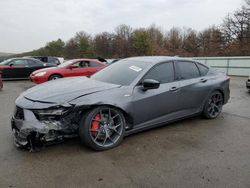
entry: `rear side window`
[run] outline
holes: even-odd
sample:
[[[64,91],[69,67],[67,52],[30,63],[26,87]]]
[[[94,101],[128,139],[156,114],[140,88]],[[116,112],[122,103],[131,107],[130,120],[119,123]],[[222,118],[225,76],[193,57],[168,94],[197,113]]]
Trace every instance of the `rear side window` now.
[[[36,67],[41,66],[43,65],[39,62],[31,60],[28,60],[29,67]]]
[[[174,81],[174,69],[172,61],[167,63],[163,63],[159,65],[156,66],[148,72],[144,78],[145,79],[153,79],[159,81],[161,83],[166,83]]]
[[[59,60],[55,58],[49,57],[48,59],[48,63],[56,64],[60,64]]]
[[[177,79],[190,79],[195,78],[200,76],[199,70],[198,69],[195,63],[194,62],[182,61],[177,61],[175,62],[177,73]]]
[[[10,64],[14,65],[12,66],[23,67],[28,67],[28,62],[26,60],[22,59],[16,59],[18,60],[13,60]]]
[[[47,62],[46,63],[48,62],[48,58],[46,57],[32,57],[39,60],[43,62]]]
[[[207,73],[209,69],[205,66],[199,63],[197,63],[197,65],[200,71],[201,76],[205,76]]]

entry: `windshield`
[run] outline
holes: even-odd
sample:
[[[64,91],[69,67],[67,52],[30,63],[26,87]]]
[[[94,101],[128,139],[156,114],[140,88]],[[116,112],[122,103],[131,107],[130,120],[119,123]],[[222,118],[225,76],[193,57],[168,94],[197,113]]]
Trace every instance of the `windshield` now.
[[[0,63],[0,65],[8,65],[8,63],[13,59],[9,59],[7,60],[6,60]]]
[[[92,76],[90,77],[93,79],[104,82],[120,85],[130,85],[140,74],[146,67],[150,65],[149,63],[132,61],[128,60],[121,60],[103,69]]]
[[[59,67],[66,67],[72,64],[74,62],[71,60],[69,60],[64,62],[61,64],[57,66]]]

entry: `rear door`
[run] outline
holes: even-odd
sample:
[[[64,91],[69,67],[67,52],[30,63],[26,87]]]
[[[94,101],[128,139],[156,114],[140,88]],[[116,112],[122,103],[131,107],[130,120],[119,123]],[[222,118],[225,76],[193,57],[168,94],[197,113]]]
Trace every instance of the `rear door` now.
[[[45,63],[35,60],[29,59],[30,60],[26,60],[28,61],[28,65],[29,65],[27,73],[27,77],[29,77],[31,73],[42,68],[45,68]]]
[[[206,83],[207,81],[204,76],[203,78],[195,62],[189,61],[175,61],[176,77],[178,81],[179,79],[180,85],[180,93],[181,95],[179,100],[181,101],[182,106],[183,110],[187,110],[188,112],[190,109],[190,114],[198,110],[201,106],[209,91]]]
[[[143,91],[141,85],[136,86],[134,90],[133,97],[134,120],[134,124],[137,125],[144,122],[178,111],[180,108],[179,97],[180,99],[179,86],[179,82],[174,80],[175,75],[174,72],[174,66],[173,62],[167,62],[155,66],[148,72],[142,80],[147,79],[153,79],[158,81],[161,83],[159,89],[154,89]]]

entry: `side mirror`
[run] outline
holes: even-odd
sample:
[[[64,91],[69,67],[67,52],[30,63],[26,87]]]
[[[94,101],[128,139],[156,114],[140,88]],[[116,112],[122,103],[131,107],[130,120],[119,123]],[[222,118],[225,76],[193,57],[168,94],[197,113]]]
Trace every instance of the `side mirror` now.
[[[8,66],[12,67],[14,64],[12,63]]]
[[[143,89],[144,90],[155,89],[159,88],[160,84],[160,82],[156,80],[150,79],[145,79],[145,81],[144,79],[142,83]]]

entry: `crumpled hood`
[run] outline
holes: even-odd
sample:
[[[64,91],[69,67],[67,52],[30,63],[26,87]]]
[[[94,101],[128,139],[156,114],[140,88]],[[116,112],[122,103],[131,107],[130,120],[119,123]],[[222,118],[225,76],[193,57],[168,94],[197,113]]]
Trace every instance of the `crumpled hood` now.
[[[29,89],[23,93],[22,92],[21,96],[26,98],[27,99],[38,102],[55,103],[60,104],[68,102],[77,98],[83,96],[102,91],[107,90],[108,90],[120,87],[119,85],[116,85],[102,82],[98,81],[85,77],[73,77],[71,78],[64,78],[52,81],[47,82],[43,84],[38,85]]]

